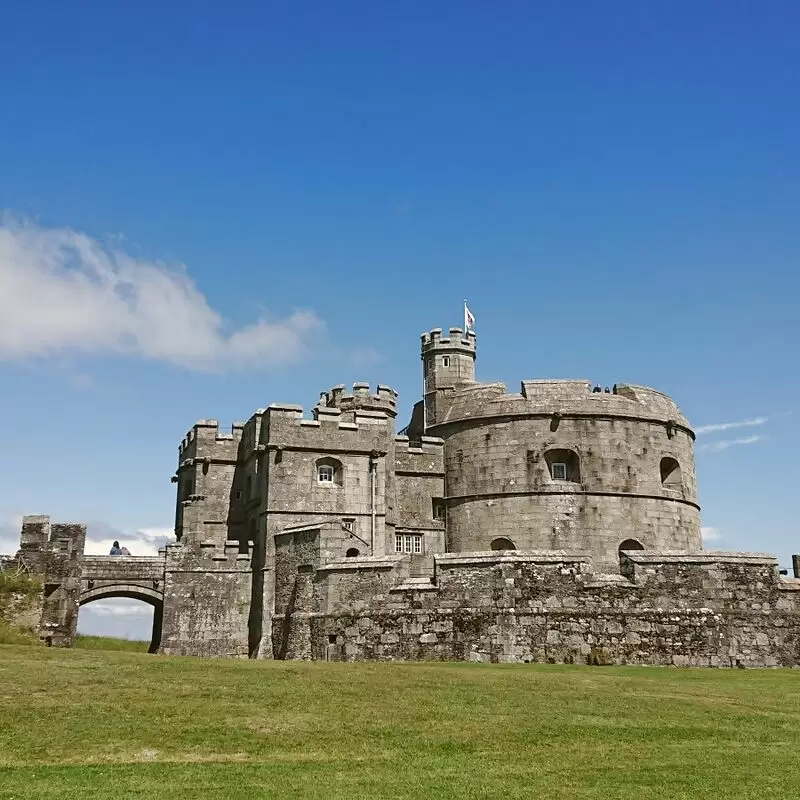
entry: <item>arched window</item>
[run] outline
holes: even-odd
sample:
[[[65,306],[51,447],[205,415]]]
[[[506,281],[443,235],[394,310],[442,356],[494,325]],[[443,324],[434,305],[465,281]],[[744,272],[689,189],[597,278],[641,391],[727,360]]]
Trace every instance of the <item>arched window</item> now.
[[[558,481],[564,481],[580,483],[581,479],[580,472],[580,460],[578,455],[575,451],[566,449],[553,449],[546,452],[544,455],[548,468],[551,480]]]
[[[315,466],[316,480],[318,484],[329,486],[342,486],[342,473],[343,475],[342,463],[336,459],[331,457],[317,459]]]
[[[356,548],[349,548],[346,552],[346,554],[345,554],[347,558],[354,558],[359,556],[360,554],[359,550]]]
[[[660,463],[660,474],[662,486],[667,488],[680,490],[682,487],[682,475],[680,466],[677,460],[671,457],[663,457]]]
[[[634,539],[626,539],[619,545],[618,552],[627,551],[643,551],[644,549],[643,545],[638,541]]]
[[[493,540],[490,544],[491,550],[495,551],[516,550],[516,547],[512,541],[507,538],[501,537]]]

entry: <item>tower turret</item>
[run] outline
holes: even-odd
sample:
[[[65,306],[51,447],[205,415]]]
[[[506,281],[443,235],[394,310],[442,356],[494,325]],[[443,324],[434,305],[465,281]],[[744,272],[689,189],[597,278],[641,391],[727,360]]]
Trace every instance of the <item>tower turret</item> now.
[[[421,335],[421,356],[423,363],[424,395],[426,418],[426,426],[437,424],[444,415],[449,404],[449,398],[458,387],[475,382],[476,340],[475,332],[469,331],[465,332],[460,328],[450,328],[448,337],[442,337],[442,329],[435,329]]]

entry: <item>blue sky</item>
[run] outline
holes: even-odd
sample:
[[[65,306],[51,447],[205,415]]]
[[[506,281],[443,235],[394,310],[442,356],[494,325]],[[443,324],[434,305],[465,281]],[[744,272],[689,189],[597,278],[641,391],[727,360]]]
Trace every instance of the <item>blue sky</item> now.
[[[698,486],[710,547],[775,551],[784,565],[799,547],[792,487],[798,483],[797,365],[800,232],[799,5],[786,2],[367,3],[343,2],[16,4],[5,9],[0,41],[0,406],[6,421],[0,437],[0,542],[13,541],[18,514],[87,521],[98,548],[119,531],[143,551],[172,525],[176,445],[196,418],[215,417],[226,425],[275,400],[313,405],[320,391],[336,383],[385,382],[399,389],[403,418],[420,391],[419,336],[422,330],[459,324],[463,296],[477,315],[480,378],[505,380],[512,390],[526,377],[582,377],[605,385],[625,381],[652,385],[672,395],[696,427],[750,423],[698,435]]]

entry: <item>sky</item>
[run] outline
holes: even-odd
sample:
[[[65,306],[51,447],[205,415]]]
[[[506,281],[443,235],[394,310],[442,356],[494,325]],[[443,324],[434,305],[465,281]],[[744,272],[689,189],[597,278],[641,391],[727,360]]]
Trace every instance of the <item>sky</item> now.
[[[172,535],[177,443],[198,418],[217,418],[224,427],[275,401],[313,404],[329,386],[361,380],[392,385],[400,392],[401,427],[420,391],[419,333],[461,324],[463,297],[476,316],[479,379],[505,381],[514,392],[523,378],[582,378],[607,386],[620,381],[654,386],[673,396],[697,430],[698,489],[707,548],[775,552],[784,568],[800,547],[791,485],[798,485],[800,191],[800,4],[787,2],[471,2],[170,2],[43,2],[5,7],[0,32],[0,387],[0,552],[15,551],[21,514],[48,513],[56,521],[87,521],[90,552],[102,552],[117,537],[136,554],[152,553]],[[81,630],[149,638],[149,608],[100,600],[81,611]]]

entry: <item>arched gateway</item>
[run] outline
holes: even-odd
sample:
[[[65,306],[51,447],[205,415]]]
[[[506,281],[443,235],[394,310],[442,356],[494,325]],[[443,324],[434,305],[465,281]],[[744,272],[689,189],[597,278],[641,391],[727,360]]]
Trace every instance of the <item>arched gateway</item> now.
[[[156,652],[160,642],[164,600],[165,556],[97,556],[84,554],[86,529],[84,525],[51,523],[47,516],[24,517],[19,551],[15,557],[27,571],[39,578],[42,584],[41,638],[50,646],[71,646],[75,638],[80,607],[97,600],[123,597],[142,601],[154,606],[153,629],[149,652]]]

